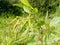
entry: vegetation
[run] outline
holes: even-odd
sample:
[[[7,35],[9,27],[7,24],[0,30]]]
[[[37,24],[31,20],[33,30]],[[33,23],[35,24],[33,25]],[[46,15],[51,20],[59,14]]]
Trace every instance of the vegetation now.
[[[0,45],[60,45],[60,1],[58,0],[38,0],[40,1],[36,0],[1,0],[0,3]]]

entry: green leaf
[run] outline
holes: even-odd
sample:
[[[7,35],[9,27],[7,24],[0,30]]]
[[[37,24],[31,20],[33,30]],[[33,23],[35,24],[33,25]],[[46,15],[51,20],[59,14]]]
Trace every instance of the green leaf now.
[[[35,14],[38,13],[38,9],[36,8],[33,9]]]
[[[27,0],[20,0],[23,5],[24,3],[24,5],[29,7],[32,8],[32,7]]]
[[[51,26],[56,26],[60,21],[60,17],[55,17],[51,20],[50,25]]]
[[[23,6],[24,11],[28,13],[31,13],[31,9],[25,6]]]
[[[20,4],[13,4],[13,6],[23,7],[23,5],[19,3]]]

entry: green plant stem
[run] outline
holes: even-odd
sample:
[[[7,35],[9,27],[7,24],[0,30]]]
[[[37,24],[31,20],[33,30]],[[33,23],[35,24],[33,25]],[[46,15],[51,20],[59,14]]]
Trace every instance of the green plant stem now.
[[[45,20],[46,23],[48,19],[48,11],[47,9]]]

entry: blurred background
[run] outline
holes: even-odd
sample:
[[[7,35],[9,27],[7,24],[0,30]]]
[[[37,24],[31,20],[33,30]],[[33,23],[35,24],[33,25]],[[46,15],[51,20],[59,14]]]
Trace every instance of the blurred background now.
[[[60,0],[0,0],[0,45],[60,45]]]

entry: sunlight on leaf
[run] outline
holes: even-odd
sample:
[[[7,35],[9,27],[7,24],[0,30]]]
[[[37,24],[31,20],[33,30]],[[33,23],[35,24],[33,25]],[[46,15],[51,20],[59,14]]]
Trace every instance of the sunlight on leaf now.
[[[30,13],[31,13],[31,9],[25,6],[23,8],[25,12]]]
[[[26,7],[27,6],[31,8],[32,8],[32,7],[27,0],[20,0],[22,4],[23,3]]]

